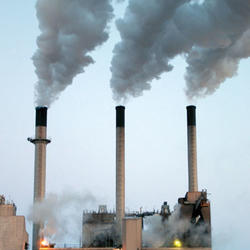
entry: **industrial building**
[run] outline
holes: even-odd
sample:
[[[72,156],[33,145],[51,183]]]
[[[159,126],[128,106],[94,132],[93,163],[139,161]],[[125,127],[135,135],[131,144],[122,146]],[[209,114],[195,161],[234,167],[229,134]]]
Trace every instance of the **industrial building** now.
[[[16,209],[17,211],[16,205],[12,202],[8,202],[6,201],[4,196],[0,194],[0,250],[24,250],[28,249],[29,244],[28,235],[26,231],[25,222],[25,217],[23,216],[17,216],[16,213]]]
[[[211,250],[211,230],[210,203],[208,199],[206,190],[199,191],[198,187],[197,168],[196,135],[196,106],[187,106],[187,127],[188,149],[188,191],[183,198],[179,198],[174,210],[170,211],[168,204],[165,201],[159,211],[145,212],[136,212],[131,214],[125,213],[125,106],[116,106],[116,211],[112,212],[108,212],[106,205],[101,205],[97,212],[83,212],[82,231],[82,249],[112,249],[135,250],[156,250],[143,241],[143,226],[145,218],[150,216],[160,218],[161,228],[161,233],[165,237],[160,249],[165,250],[180,248],[184,250],[192,249],[201,250]],[[35,167],[34,190],[34,202],[43,200],[45,193],[46,165],[46,145],[51,142],[46,138],[47,116],[47,107],[36,107],[36,138],[27,140],[35,144]],[[42,230],[44,225],[40,224],[33,224],[33,246],[32,250],[45,249],[56,249],[54,244],[40,245],[43,239]],[[175,219],[173,224],[173,218]]]
[[[115,244],[115,240],[117,237],[115,227],[115,213],[113,212],[108,212],[107,207],[104,205],[100,205],[102,206],[99,206],[98,212],[89,212],[85,211],[83,212],[82,229],[82,238],[83,240],[82,247],[113,247]]]
[[[187,106],[187,126],[188,148],[188,163],[189,189],[184,198],[179,198],[175,210],[171,212],[166,202],[164,202],[159,212],[137,212],[133,214],[125,214],[125,207],[124,203],[125,178],[124,147],[125,143],[124,138],[124,130],[125,120],[124,107],[118,106],[116,109],[116,214],[107,213],[106,209],[102,211],[100,208],[98,212],[83,214],[83,246],[88,247],[107,247],[105,246],[123,247],[123,249],[132,249],[126,247],[135,235],[128,232],[133,231],[132,225],[135,220],[135,228],[140,234],[136,236],[140,246],[133,249],[140,249],[147,246],[142,243],[141,231],[138,228],[138,223],[143,224],[143,220],[149,216],[161,216],[162,228],[166,236],[165,241],[161,247],[190,247],[194,248],[201,247],[206,247],[211,249],[211,230],[210,203],[208,199],[206,190],[198,191],[197,164],[196,139],[196,117],[195,106]],[[175,217],[176,223],[181,223],[184,225],[178,229],[168,223],[169,218]],[[121,242],[117,241],[118,235],[122,235]],[[122,230],[120,223],[124,217]],[[126,227],[131,228],[126,231]],[[142,221],[138,222],[141,217]],[[127,237],[129,233],[131,237]],[[114,245],[109,244],[114,243]]]

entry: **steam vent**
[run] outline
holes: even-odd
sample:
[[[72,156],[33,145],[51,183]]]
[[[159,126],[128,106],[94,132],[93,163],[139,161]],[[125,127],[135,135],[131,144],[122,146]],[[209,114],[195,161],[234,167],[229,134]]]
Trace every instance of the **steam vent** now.
[[[41,235],[43,224],[33,224],[33,250],[43,249],[84,249],[100,250],[104,249],[141,250],[171,250],[176,249],[189,250],[193,249],[200,250],[211,250],[211,230],[210,203],[207,197],[207,191],[204,189],[199,192],[198,181],[196,123],[196,106],[187,106],[187,150],[188,160],[187,164],[188,180],[187,192],[184,197],[179,198],[176,206],[172,212],[168,204],[165,200],[159,210],[127,212],[125,210],[125,106],[116,106],[116,121],[115,125],[116,141],[116,164],[115,168],[116,174],[116,189],[114,190],[116,195],[116,209],[113,211],[109,211],[106,205],[100,205],[96,211],[83,211],[82,224],[82,235],[80,245],[76,248],[71,247],[67,248],[66,244],[61,248],[52,243],[46,242]],[[45,179],[46,145],[50,142],[46,137],[47,115],[47,107],[38,107],[36,110],[36,135],[35,139],[29,139],[35,146],[35,170],[34,193],[34,202],[42,200],[45,194]],[[154,221],[158,223],[157,227],[152,227],[155,231],[151,233],[152,237],[151,241],[144,238],[145,233],[150,225],[150,221]],[[162,237],[160,243],[154,244],[154,238]]]

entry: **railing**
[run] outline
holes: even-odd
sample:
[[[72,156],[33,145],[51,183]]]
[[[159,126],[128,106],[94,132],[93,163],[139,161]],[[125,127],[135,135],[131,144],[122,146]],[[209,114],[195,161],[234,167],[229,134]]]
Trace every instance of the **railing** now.
[[[55,245],[55,248],[81,248],[82,247],[80,243],[59,243]]]

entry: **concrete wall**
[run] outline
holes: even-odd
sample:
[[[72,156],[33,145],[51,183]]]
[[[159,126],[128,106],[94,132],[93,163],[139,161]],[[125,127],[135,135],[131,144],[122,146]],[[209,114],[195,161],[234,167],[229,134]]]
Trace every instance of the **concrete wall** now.
[[[25,228],[25,220],[24,216],[0,216],[0,250],[23,250],[27,241],[28,244],[28,235]]]
[[[142,242],[142,218],[125,218],[123,219],[122,230],[122,242],[123,250],[141,250]]]
[[[16,214],[16,207],[12,204],[1,204],[0,207],[0,216],[15,216]]]

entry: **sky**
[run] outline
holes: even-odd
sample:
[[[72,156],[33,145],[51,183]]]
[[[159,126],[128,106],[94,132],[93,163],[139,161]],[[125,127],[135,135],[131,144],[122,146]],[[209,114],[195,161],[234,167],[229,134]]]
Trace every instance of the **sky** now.
[[[131,98],[126,105],[126,209],[130,211],[159,209],[163,201],[168,201],[172,210],[179,197],[184,197],[187,190],[187,155],[186,106],[192,104],[197,106],[197,127],[198,181],[199,189],[207,189],[211,203],[213,245],[215,250],[232,250],[246,248],[249,244],[248,239],[250,232],[247,219],[250,208],[250,138],[250,121],[249,114],[250,98],[249,75],[250,59],[241,60],[237,76],[226,80],[214,94],[194,101],[188,101],[184,93],[185,83],[184,77],[186,64],[182,55],[171,60],[175,68],[170,72],[162,74],[160,79],[153,81],[151,90],[136,98]],[[91,193],[96,199],[98,204],[108,204],[108,209],[113,210],[115,206],[115,107],[117,103],[113,100],[110,85],[111,74],[110,69],[113,48],[120,38],[114,23],[117,17],[122,17],[127,3],[114,4],[116,16],[111,23],[109,39],[91,54],[95,63],[86,68],[85,72],[76,76],[72,84],[63,91],[58,100],[53,103],[48,111],[48,136],[53,142],[47,146],[47,169],[46,192],[62,195],[69,190],[73,193]],[[28,0],[22,1],[3,1],[0,9],[1,49],[1,96],[0,100],[1,112],[0,139],[1,172],[0,193],[5,195],[7,199],[15,201],[18,215],[28,216],[33,200],[34,154],[34,146],[27,141],[27,137],[35,136],[35,109],[34,88],[37,78],[31,58],[37,48],[36,39],[40,33],[36,16],[35,1]],[[31,240],[31,223],[26,220],[28,232]]]

